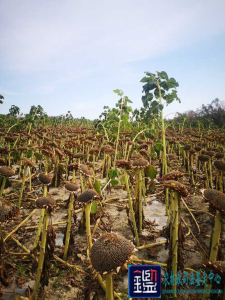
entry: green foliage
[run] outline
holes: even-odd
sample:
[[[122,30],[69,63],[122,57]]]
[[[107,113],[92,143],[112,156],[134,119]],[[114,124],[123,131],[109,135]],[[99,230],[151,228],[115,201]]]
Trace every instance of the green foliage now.
[[[112,91],[117,94],[121,97],[122,97],[124,93],[123,92],[122,90],[117,89]]]
[[[0,104],[3,104],[4,97],[0,94]]]
[[[196,110],[196,111],[191,110],[181,114],[182,113],[177,113],[176,117],[172,120],[170,121],[173,122],[179,123],[181,124],[185,121],[185,125],[190,127],[191,126],[199,128],[203,127],[207,128],[222,127],[225,125],[225,104],[217,98],[210,103],[211,104],[205,105],[203,104],[201,108]]]
[[[96,180],[95,179],[94,185],[93,185],[96,192],[100,195],[101,195],[101,185],[100,181]]]
[[[109,130],[113,133],[112,138],[112,139],[116,139],[116,137],[118,130],[118,125],[120,121],[121,123],[121,130],[131,130],[132,127],[131,122],[131,115],[132,111],[133,111],[131,106],[128,104],[133,102],[126,96],[124,96],[124,94],[122,90],[116,89],[118,90],[114,90],[115,93],[121,97],[116,103],[114,108],[110,109],[107,105],[103,107],[104,110],[100,116],[99,115],[99,120],[95,120],[95,128],[105,132],[105,130]],[[101,124],[102,126],[104,128],[101,128]]]
[[[110,169],[108,172],[109,178],[112,179],[113,179],[119,176],[120,174],[120,173],[119,169]]]
[[[17,270],[18,272],[18,274],[21,278],[22,276],[25,277],[29,276],[30,272],[30,270],[28,266],[26,264],[20,263]]]
[[[112,169],[108,170],[108,175],[111,180],[111,183],[113,187],[119,184],[119,181],[115,178],[119,178],[117,177],[121,174],[119,170],[117,169]]]
[[[18,106],[12,105],[10,109],[9,110],[9,116],[16,117],[20,114],[20,108]]]
[[[160,140],[156,140],[154,147],[155,147],[156,151],[158,151],[162,150],[163,146],[161,141]]]
[[[41,160],[42,158],[42,154],[37,152],[34,153],[34,154],[37,160]]]
[[[92,202],[90,211],[93,215],[93,213],[97,213],[98,209],[97,201],[96,200]]]
[[[166,105],[170,104],[171,103],[175,100],[179,101],[180,103],[180,99],[178,98],[176,89],[179,85],[177,81],[173,78],[169,78],[166,72],[162,71],[163,72],[156,72],[156,74],[148,72],[145,72],[146,76],[142,78],[140,82],[144,83],[143,87],[143,91],[144,95],[142,97],[142,101],[144,108],[148,111],[150,115],[155,114],[157,115],[163,109],[163,105],[161,101],[162,99],[164,100]]]
[[[157,170],[152,166],[150,165],[145,171],[145,176],[151,178],[151,180],[155,179],[157,174]]]

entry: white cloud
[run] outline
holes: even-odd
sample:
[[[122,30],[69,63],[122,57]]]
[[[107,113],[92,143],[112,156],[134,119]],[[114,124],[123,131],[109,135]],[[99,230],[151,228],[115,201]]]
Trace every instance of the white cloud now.
[[[224,31],[225,23],[225,2],[221,0],[198,0],[185,1],[177,0],[171,1],[165,0],[160,2],[147,0],[124,0],[106,1],[102,0],[90,1],[44,1],[24,0],[18,1],[6,0],[1,2],[1,12],[0,17],[2,26],[0,30],[1,40],[0,50],[2,64],[7,68],[27,72],[34,71],[57,70],[62,69],[70,73],[77,73],[84,68],[88,69],[90,63],[101,66],[108,65],[112,66],[118,63],[138,60],[167,52],[173,49],[178,48],[198,40]]]
[[[134,67],[130,62],[137,62],[147,58],[152,58],[220,34],[225,31],[225,0],[163,0],[159,1],[147,0],[47,0],[19,0],[1,0],[0,5],[0,68],[9,74],[9,80],[5,79],[0,90],[2,94],[8,96],[4,106],[8,100],[19,106],[18,100],[27,111],[31,105],[40,103],[49,114],[59,114],[71,110],[74,116],[83,115],[90,118],[95,118],[100,114],[104,105],[112,107],[117,100],[112,91],[115,87],[122,89],[134,102],[133,107],[141,106],[141,85],[139,81],[143,74],[143,69]],[[166,112],[171,113],[171,109],[184,110],[189,107],[189,100],[199,94],[199,99],[204,99],[204,95],[193,90],[188,94],[188,89],[192,89],[193,83],[186,83],[179,90],[179,95],[182,99],[182,105],[172,105]],[[213,99],[215,92],[219,90],[215,84],[205,90],[209,99]],[[13,91],[19,91],[22,96],[19,100],[19,94]],[[70,99],[80,99],[75,102]],[[176,75],[168,73],[171,77]],[[202,84],[201,91],[205,88]],[[148,69],[153,72],[156,70]]]

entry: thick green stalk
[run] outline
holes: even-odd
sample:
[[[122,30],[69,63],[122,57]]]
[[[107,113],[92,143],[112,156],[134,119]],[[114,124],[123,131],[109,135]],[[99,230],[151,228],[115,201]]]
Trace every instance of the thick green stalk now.
[[[165,190],[165,197],[166,211],[165,215],[168,216],[169,214],[169,190],[167,187]]]
[[[19,199],[18,201],[18,205],[19,209],[21,207],[21,203],[23,195],[24,188],[25,186],[26,176],[28,165],[25,165],[24,168],[24,172],[22,182],[20,193]]]
[[[58,183],[58,170],[59,158],[57,155],[56,162],[55,170],[56,168],[55,179],[55,187],[57,187]]]
[[[220,236],[222,228],[222,215],[218,210],[216,213],[215,219],[215,223],[214,228],[212,234],[212,241],[210,253],[210,258],[208,259],[212,262],[217,260],[217,256],[219,245]]]
[[[68,251],[70,239],[71,230],[72,220],[72,215],[74,200],[74,194],[71,194],[70,199],[68,210],[68,216],[67,229],[66,234],[65,245],[63,259],[66,260],[67,258]]]
[[[72,181],[75,181],[75,168],[73,168]]]
[[[212,173],[212,160],[210,157],[209,166],[209,178],[210,188],[213,188],[213,184]]]
[[[84,192],[85,190],[85,177],[83,178],[81,171],[80,173],[80,178],[81,192]]]
[[[163,111],[162,109],[160,114],[161,116],[162,133],[163,150],[163,170],[162,175],[165,175],[167,172],[167,163],[166,152],[166,148],[165,131],[165,127],[164,122]],[[163,105],[162,100],[161,91],[159,83],[157,83],[158,88],[159,92],[159,94],[160,104]]]
[[[47,232],[48,222],[49,214],[47,210],[45,210],[44,222],[43,227],[42,238],[41,243],[40,254],[39,258],[37,274],[36,276],[34,290],[32,298],[35,300],[37,299],[38,295],[39,286],[42,272],[45,255],[46,242]]]
[[[215,221],[214,228],[212,233],[211,244],[210,254],[209,261],[212,262],[216,261],[217,259],[218,250],[220,241],[220,236],[222,228],[222,214],[218,211],[216,211]],[[210,294],[209,295],[208,293],[203,295],[202,300],[208,299]],[[208,286],[205,286],[204,290],[211,290],[211,286],[209,283]]]
[[[136,241],[136,245],[139,246],[139,239],[137,227],[135,218],[135,214],[134,213],[132,200],[129,186],[128,175],[126,169],[124,169],[125,180],[126,188],[128,196],[129,202],[129,207],[132,221],[133,225],[134,232]]]
[[[120,109],[120,113],[118,127],[117,137],[116,142],[115,155],[114,160],[113,167],[115,170],[116,164],[117,154],[118,150],[119,138],[121,123],[122,111],[122,107],[124,102],[124,98],[122,98],[122,101]]]
[[[19,170],[18,174],[18,178],[19,180],[21,176],[22,164],[22,160],[20,160]],[[23,152],[22,150],[20,158],[24,157],[23,156]]]
[[[90,219],[90,213],[91,203],[87,203],[85,208],[85,212],[86,226],[87,243],[87,257],[89,258],[90,251],[92,246],[92,238],[91,234]]]
[[[45,209],[43,207],[41,210],[41,215],[40,217],[37,231],[34,243],[33,248],[36,248],[38,244],[40,237],[43,224],[44,217],[45,213]],[[47,185],[43,185],[43,197],[46,197],[47,195]]]
[[[190,174],[190,153],[191,152],[187,151],[187,169],[189,176]]]
[[[132,149],[132,145],[129,145],[127,156],[127,157],[124,159],[129,160],[130,153]]]
[[[223,171],[219,171],[219,178],[218,176],[219,182],[219,189],[223,194]]]
[[[191,182],[194,187],[195,184],[194,175],[193,160],[193,153],[190,157],[191,161]]]
[[[142,217],[142,179],[141,168],[139,171],[139,195],[138,199],[139,203],[139,232],[141,232],[142,228],[142,220],[143,222]]]
[[[44,217],[45,211],[45,210],[43,207],[41,210],[41,215],[40,217],[37,231],[34,243],[33,248],[36,248],[38,244],[40,237],[43,224]]]
[[[104,178],[104,172],[106,161],[106,155],[104,151],[103,157],[102,170],[102,178]]]
[[[179,207],[178,209],[179,194],[176,192],[171,192],[172,199],[170,200],[173,201],[172,212],[171,227],[172,225],[171,233],[172,231],[172,271],[175,277],[175,281],[176,283],[177,275],[178,257],[178,212]],[[176,297],[176,284],[174,284],[173,287],[172,287],[175,292],[173,295]]]
[[[1,198],[4,190],[4,188],[6,183],[7,177],[4,176],[3,179],[0,192],[0,196]]]
[[[93,171],[94,173],[93,176],[95,182],[95,153],[93,153]]]
[[[28,165],[28,169],[29,183],[29,190],[31,191],[32,190],[32,186],[31,175],[31,170],[29,166]]]
[[[144,204],[147,205],[146,192],[145,179],[143,176],[142,181],[142,193],[144,200]]]
[[[113,280],[112,273],[107,273],[106,276],[106,300],[114,300],[113,282]]]
[[[11,164],[11,155],[10,150],[11,146],[10,148],[10,141],[8,144],[8,151],[9,149],[8,156],[8,165],[10,168]]]
[[[204,166],[205,172],[206,181],[204,182],[206,182],[205,186],[207,187],[205,188],[209,188],[209,180],[207,166],[207,162],[204,162]]]

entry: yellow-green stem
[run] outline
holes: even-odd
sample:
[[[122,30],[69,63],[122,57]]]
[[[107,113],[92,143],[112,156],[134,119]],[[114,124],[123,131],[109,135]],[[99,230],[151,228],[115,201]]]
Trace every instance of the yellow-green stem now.
[[[87,242],[87,256],[89,259],[90,250],[92,246],[92,238],[91,234],[90,219],[90,213],[91,203],[87,203],[85,208],[85,212],[86,226]]]
[[[179,214],[178,209],[179,194],[176,192],[171,192],[173,204],[172,219],[171,218],[172,234],[172,271],[174,275],[175,280],[175,284],[173,286],[173,290],[175,291],[173,295],[176,297],[176,285],[177,275],[178,257],[178,212]]]
[[[129,207],[132,221],[133,225],[134,232],[136,241],[136,245],[139,246],[139,239],[137,227],[136,223],[135,216],[133,208],[132,198],[131,197],[129,185],[128,176],[126,169],[124,170],[125,180],[126,188],[128,196],[129,202]]]
[[[141,232],[142,228],[142,177],[141,170],[139,170],[139,198],[138,196],[139,200],[138,198],[139,202],[139,232]]]
[[[72,216],[74,200],[74,194],[71,194],[70,199],[68,210],[68,216],[67,229],[66,234],[65,245],[63,259],[66,260],[67,258],[68,251],[70,239],[71,230],[72,220]]]
[[[24,172],[22,182],[20,193],[19,199],[18,202],[18,206],[20,209],[22,200],[24,188],[25,187],[26,175],[28,166],[26,164],[24,167]]]
[[[34,290],[32,298],[35,300],[37,299],[38,295],[39,286],[42,272],[45,255],[46,242],[47,232],[48,222],[49,214],[47,210],[45,212],[43,228],[41,244],[40,253],[38,264],[38,268],[36,277],[35,282]]]
[[[209,261],[212,262],[216,261],[217,259],[218,250],[220,241],[220,236],[222,228],[222,214],[218,211],[216,211],[215,221],[214,228],[212,234],[211,243],[211,247]],[[202,298],[204,300],[209,298],[210,293],[205,293]],[[205,286],[204,290],[211,290],[211,286],[209,283],[208,286]]]
[[[3,177],[3,179],[0,192],[0,197],[2,197],[4,189],[6,183],[7,177]]]
[[[113,300],[114,298],[113,283],[113,277],[112,273],[107,273],[106,276],[106,300]]]

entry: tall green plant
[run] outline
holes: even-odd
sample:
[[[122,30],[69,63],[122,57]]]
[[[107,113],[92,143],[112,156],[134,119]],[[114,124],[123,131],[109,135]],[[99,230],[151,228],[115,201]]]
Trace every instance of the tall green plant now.
[[[164,104],[168,105],[175,100],[180,101],[177,95],[177,91],[176,89],[179,85],[177,81],[173,77],[169,78],[166,72],[162,71],[163,72],[156,72],[156,74],[148,72],[145,72],[146,76],[141,79],[141,82],[144,83],[143,87],[143,91],[144,95],[142,97],[143,106],[146,108],[149,113],[153,115],[156,114],[160,115],[161,123],[162,136],[163,152],[163,166],[162,173],[163,175],[167,173],[166,147],[165,132],[165,127],[163,113]]]

